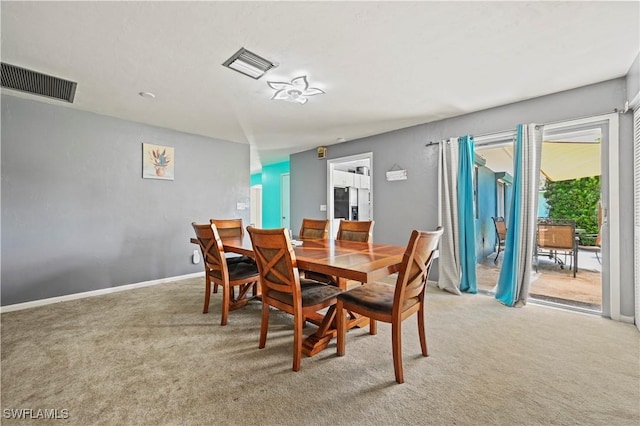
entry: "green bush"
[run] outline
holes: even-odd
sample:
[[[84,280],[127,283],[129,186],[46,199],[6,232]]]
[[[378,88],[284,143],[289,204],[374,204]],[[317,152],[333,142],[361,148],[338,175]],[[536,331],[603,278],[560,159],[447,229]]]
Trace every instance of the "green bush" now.
[[[549,217],[555,219],[572,219],[576,221],[576,227],[584,229],[586,234],[598,234],[597,206],[600,198],[600,189],[601,187],[600,176],[596,176],[556,182],[547,181],[544,186],[545,191],[544,196],[549,207]]]

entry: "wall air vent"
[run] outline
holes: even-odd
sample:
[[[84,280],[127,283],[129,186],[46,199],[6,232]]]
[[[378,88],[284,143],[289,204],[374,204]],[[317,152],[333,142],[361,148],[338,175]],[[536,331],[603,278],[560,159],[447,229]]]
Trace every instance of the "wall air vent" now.
[[[73,103],[76,90],[77,83],[12,65],[1,62],[1,87],[20,91]]]
[[[243,48],[242,48],[222,64],[222,65],[229,68],[255,79],[258,79],[271,69],[278,66],[278,64],[257,55]]]

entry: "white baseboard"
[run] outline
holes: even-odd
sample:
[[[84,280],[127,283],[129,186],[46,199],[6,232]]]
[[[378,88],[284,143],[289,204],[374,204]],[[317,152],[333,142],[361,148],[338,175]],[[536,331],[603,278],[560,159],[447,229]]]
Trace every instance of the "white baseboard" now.
[[[194,278],[200,276],[204,276],[204,271],[201,272],[147,281],[125,285],[107,288],[91,291],[72,294],[44,299],[37,300],[0,307],[0,313],[10,312],[20,310],[32,308],[60,302],[73,300],[102,295],[156,285],[189,278]]]
[[[620,315],[620,321],[626,323],[634,324],[635,322],[634,316],[628,316]]]

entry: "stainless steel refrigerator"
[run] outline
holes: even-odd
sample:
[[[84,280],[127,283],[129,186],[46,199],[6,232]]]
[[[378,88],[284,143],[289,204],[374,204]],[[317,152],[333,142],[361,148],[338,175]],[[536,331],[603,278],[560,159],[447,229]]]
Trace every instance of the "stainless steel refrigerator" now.
[[[334,190],[334,218],[339,219],[358,220],[358,189],[350,187],[340,188],[335,187]]]

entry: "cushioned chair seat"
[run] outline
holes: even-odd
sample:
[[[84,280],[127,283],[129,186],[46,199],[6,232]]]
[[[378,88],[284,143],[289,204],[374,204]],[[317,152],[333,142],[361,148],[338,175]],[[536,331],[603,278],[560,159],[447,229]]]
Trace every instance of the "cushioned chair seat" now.
[[[239,263],[251,263],[255,264],[255,260],[247,256],[242,255],[240,256],[228,256],[226,257],[226,261],[228,265]]]
[[[300,285],[302,297],[302,307],[310,306],[318,304],[330,299],[341,293],[341,290],[335,287],[315,281],[302,278],[300,280]],[[293,305],[293,298],[291,293],[284,293],[273,290],[269,292],[269,296],[288,305]]]
[[[252,276],[258,274],[258,270],[256,265],[251,263],[244,263],[241,262],[237,263],[228,265],[229,280],[232,281],[241,280]],[[211,271],[211,275],[216,278],[222,279],[220,271],[213,270],[215,271]]]
[[[390,285],[383,283],[373,282],[375,283],[369,283],[340,294],[338,298],[348,303],[356,303],[366,309],[376,312],[389,314],[392,312],[394,300],[395,285]],[[418,303],[419,299],[415,297],[403,300],[403,311]]]

